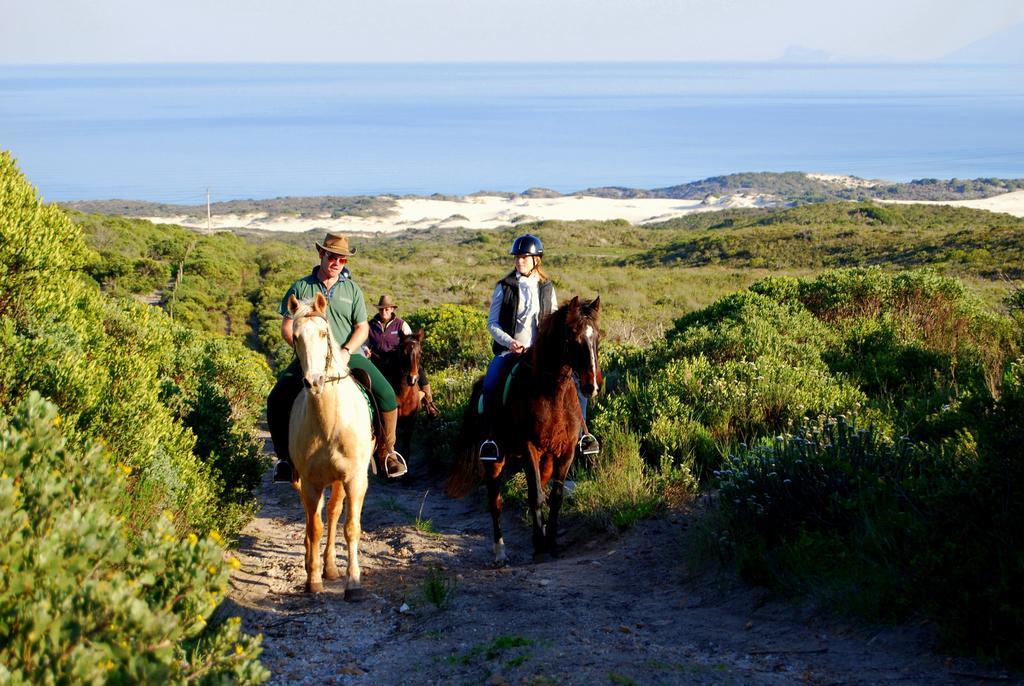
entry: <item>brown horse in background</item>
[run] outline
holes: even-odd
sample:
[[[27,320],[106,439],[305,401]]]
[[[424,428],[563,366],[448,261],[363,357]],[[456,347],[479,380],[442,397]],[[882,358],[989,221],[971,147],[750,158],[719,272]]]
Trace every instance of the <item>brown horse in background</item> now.
[[[404,455],[408,455],[417,414],[422,406],[424,394],[419,385],[420,376],[423,372],[421,368],[422,346],[424,332],[422,329],[411,335],[400,334],[399,346],[378,360],[379,368],[394,389],[398,406],[397,440],[399,451]],[[426,409],[432,414],[436,414],[436,409],[431,406]]]
[[[487,432],[476,410],[482,388],[482,379],[475,383],[464,419],[460,440],[461,450],[448,481],[447,490],[452,497],[463,497],[472,491],[482,475],[486,481],[494,538],[494,563],[502,564],[506,562],[500,519],[503,504],[499,488],[499,477],[524,468],[527,481],[535,561],[557,553],[557,528],[566,477],[574,458],[583,420],[573,376],[578,376],[581,390],[588,397],[596,396],[601,380],[598,364],[599,329],[597,323],[600,305],[599,298],[587,303],[575,298],[542,321],[533,346],[524,354],[510,383],[507,403],[503,408],[488,409],[493,435],[501,450],[501,459],[485,464],[478,459],[477,448]],[[544,492],[550,481],[547,522],[543,517]]]

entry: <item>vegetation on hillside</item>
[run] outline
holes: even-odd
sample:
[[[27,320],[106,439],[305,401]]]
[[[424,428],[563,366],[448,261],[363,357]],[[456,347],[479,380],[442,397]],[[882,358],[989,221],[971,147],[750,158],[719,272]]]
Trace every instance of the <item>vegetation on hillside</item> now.
[[[162,310],[102,293],[92,276],[116,273],[102,268],[103,258],[88,247],[81,232],[58,207],[42,205],[7,153],[0,153],[0,458],[0,505],[2,524],[0,603],[5,603],[0,632],[4,671],[13,683],[70,682],[260,682],[266,675],[255,661],[259,644],[240,635],[237,623],[205,624],[224,595],[226,576],[221,535],[235,535],[252,514],[253,490],[266,466],[256,430],[271,376],[262,358],[238,343],[172,322]],[[168,232],[168,254],[174,254],[180,233]],[[134,269],[125,269],[123,277],[137,278]]]
[[[208,208],[212,215],[265,213],[268,217],[287,216],[307,217],[372,216],[386,215],[394,205],[394,200],[386,196],[312,196],[308,197],[286,197],[256,200],[250,199],[212,202]],[[129,200],[112,199],[107,200],[69,201],[61,204],[66,208],[85,213],[116,215],[160,217],[184,216],[195,219],[206,218],[208,209],[206,204],[186,205]]]
[[[809,269],[879,265],[907,268],[931,265],[958,274],[976,274],[990,279],[1001,274],[1019,279],[1024,273],[1020,257],[1024,252],[1024,220],[1008,215],[968,209],[917,205],[881,205],[870,203],[825,203],[786,209],[704,214],[681,218],[657,225],[656,229],[671,233],[671,238],[621,261],[621,263],[646,266],[669,265],[696,267],[715,264],[746,268]]]
[[[926,271],[886,272],[878,268],[835,271],[808,278],[772,277],[677,320],[663,342],[646,348],[609,350],[606,371],[611,392],[599,405],[594,430],[610,434],[628,427],[653,475],[672,467],[719,491],[707,529],[707,547],[752,581],[886,621],[921,613],[938,621],[948,644],[1016,660],[1024,659],[1024,612],[1019,611],[1024,578],[1024,543],[1018,524],[1024,516],[1024,497],[1015,486],[1024,467],[1024,427],[1020,420],[1023,331],[1017,322],[993,312],[970,295],[960,282]]]

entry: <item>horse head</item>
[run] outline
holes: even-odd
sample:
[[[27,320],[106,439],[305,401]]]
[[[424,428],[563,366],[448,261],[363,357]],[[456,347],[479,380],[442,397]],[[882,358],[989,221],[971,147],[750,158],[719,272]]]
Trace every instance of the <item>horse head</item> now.
[[[600,308],[600,296],[589,302],[583,302],[576,296],[566,305],[565,326],[566,351],[568,358],[567,362],[580,379],[580,389],[585,396],[595,398],[601,384],[601,374],[598,361],[600,332],[597,322]]]
[[[422,329],[411,335],[400,334],[400,344],[398,349],[401,375],[409,386],[416,386],[420,372],[420,361],[422,353],[422,342],[425,335]]]
[[[293,345],[303,372],[303,383],[312,395],[317,396],[322,392],[325,384],[332,379],[331,373],[336,371],[335,358],[339,351],[332,337],[329,323],[326,316],[328,301],[320,292],[310,301],[299,301],[294,294],[289,297],[288,308],[292,321]]]

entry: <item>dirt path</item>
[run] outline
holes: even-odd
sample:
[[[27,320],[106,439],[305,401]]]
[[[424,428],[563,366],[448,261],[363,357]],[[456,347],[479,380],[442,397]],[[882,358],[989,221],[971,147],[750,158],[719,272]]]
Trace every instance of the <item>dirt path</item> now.
[[[363,580],[368,599],[356,604],[343,602],[343,581],[328,582],[327,592],[314,596],[303,593],[303,522],[297,495],[287,484],[273,484],[267,474],[260,495],[263,510],[247,528],[238,552],[243,566],[233,577],[228,612],[241,615],[246,631],[264,634],[263,662],[273,673],[271,684],[602,684],[931,684],[1022,683],[1015,677],[930,653],[926,627],[870,630],[825,619],[725,577],[691,573],[682,554],[688,516],[677,512],[662,520],[644,522],[623,536],[587,540],[567,522],[565,555],[553,562],[535,565],[531,561],[528,530],[518,512],[505,512],[505,535],[512,566],[502,569],[490,568],[490,521],[481,495],[456,502],[444,496],[438,479],[414,473],[410,485],[395,485],[372,479],[363,516]],[[448,605],[440,608],[423,596],[429,578],[455,580]],[[339,566],[344,562],[344,542],[339,541]],[[433,526],[415,526],[418,515]]]

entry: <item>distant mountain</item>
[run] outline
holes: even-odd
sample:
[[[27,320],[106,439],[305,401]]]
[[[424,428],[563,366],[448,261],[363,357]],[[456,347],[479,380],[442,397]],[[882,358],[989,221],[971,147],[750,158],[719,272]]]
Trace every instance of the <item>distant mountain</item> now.
[[[574,194],[614,198],[669,198],[699,200],[735,195],[764,196],[791,203],[808,203],[839,199],[847,200],[895,199],[900,200],[960,200],[984,198],[1023,188],[1024,179],[985,179],[963,180],[922,179],[904,183],[896,183],[880,180],[867,180],[856,177],[798,172],[749,172],[714,177],[678,185],[648,190],[619,187],[590,188]]]
[[[989,36],[976,41],[945,56],[942,61],[955,62],[974,62],[1024,64],[1024,22],[999,31]]]

